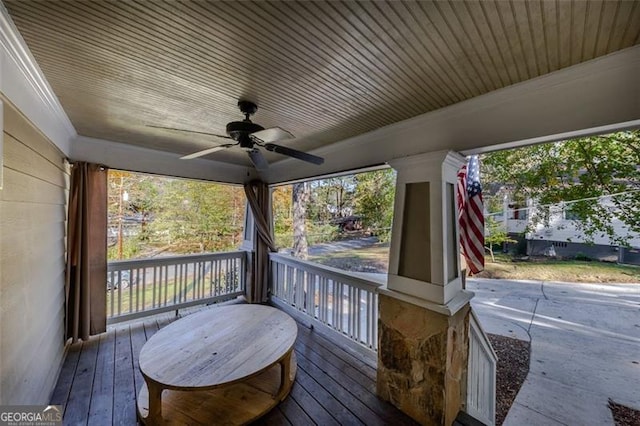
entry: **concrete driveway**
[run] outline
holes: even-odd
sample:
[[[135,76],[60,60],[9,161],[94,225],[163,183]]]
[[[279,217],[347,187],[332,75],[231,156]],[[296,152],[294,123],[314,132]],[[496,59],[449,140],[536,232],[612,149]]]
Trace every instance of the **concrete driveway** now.
[[[607,404],[609,399],[640,410],[640,284],[610,284],[606,285],[484,279],[468,279],[467,288],[477,294],[471,303],[487,332],[531,341],[530,371],[504,423],[508,426],[542,425],[615,425]]]

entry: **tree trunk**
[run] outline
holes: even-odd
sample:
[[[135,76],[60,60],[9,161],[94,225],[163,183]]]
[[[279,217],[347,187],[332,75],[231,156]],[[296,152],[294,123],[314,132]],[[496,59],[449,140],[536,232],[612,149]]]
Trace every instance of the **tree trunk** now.
[[[293,185],[292,193],[293,205],[293,256],[302,259],[307,259],[308,255],[308,247],[307,243],[305,222],[307,205],[310,195],[309,186],[305,183],[298,183]]]

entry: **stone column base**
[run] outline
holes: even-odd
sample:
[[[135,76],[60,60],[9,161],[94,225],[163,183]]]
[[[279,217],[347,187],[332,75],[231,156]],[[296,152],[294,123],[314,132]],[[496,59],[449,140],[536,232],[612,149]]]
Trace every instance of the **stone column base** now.
[[[466,398],[465,380],[467,367],[470,304],[468,302],[452,316],[432,311],[422,307],[381,294],[379,298],[379,342],[377,380],[377,392],[380,397],[388,401],[423,425],[451,425]]]

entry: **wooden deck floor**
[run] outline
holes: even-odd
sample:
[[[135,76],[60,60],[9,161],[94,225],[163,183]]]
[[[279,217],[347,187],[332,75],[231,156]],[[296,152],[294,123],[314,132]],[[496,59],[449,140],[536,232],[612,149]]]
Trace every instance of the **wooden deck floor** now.
[[[295,349],[298,365],[296,380],[289,397],[256,423],[264,425],[406,425],[415,423],[394,407],[375,396],[375,369],[306,327],[300,325]],[[127,325],[120,325],[99,336],[71,346],[50,403],[64,406],[64,425],[133,425],[137,424],[136,411],[136,398],[143,381],[137,365],[138,355],[143,344],[158,330],[173,321],[175,317],[166,316]]]

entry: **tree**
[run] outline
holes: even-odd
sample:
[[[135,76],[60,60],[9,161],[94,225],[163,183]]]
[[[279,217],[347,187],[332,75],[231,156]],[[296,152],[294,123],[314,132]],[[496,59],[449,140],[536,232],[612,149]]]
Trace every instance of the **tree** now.
[[[356,188],[356,177],[351,175],[330,178],[308,182],[310,194],[310,199],[307,208],[307,218],[314,223],[326,224],[337,218],[347,217],[353,213],[353,199]]]
[[[395,172],[391,169],[384,169],[360,174],[356,176],[355,207],[355,211],[362,217],[364,226],[370,229],[378,235],[380,240],[387,240],[390,234],[390,230],[393,218],[393,206],[395,194]]]
[[[169,179],[163,186],[160,192],[158,202],[159,208],[151,227],[157,234],[165,236],[165,243],[171,246],[171,251],[188,252],[222,251],[235,248],[241,240],[242,226],[242,213],[244,205],[244,195],[239,187],[181,179]]]
[[[293,232],[292,199],[292,185],[279,186],[274,189],[272,193],[272,208],[275,242],[277,247],[293,247],[293,242],[292,238]]]
[[[493,249],[493,245],[502,245],[506,243],[516,243],[517,241],[509,237],[508,233],[504,227],[504,224],[498,222],[491,216],[487,216],[485,224],[485,236],[484,240],[485,246],[489,251],[492,260],[495,264],[495,259]]]
[[[151,176],[118,170],[108,170],[108,224],[110,241],[108,255],[108,259],[120,259],[134,257],[139,250],[138,240],[143,240],[147,237],[146,226],[154,207],[154,198],[157,193],[156,187]],[[139,217],[141,228],[137,231],[135,222]],[[135,237],[127,236],[133,231]]]
[[[640,131],[634,130],[599,136],[586,137],[562,142],[535,145],[518,149],[485,154],[482,160],[483,183],[500,183],[508,185],[512,193],[519,199],[534,199],[542,208],[541,218],[548,217],[548,210],[545,206],[562,202],[572,202],[572,212],[576,226],[583,231],[586,241],[593,241],[594,235],[608,236],[612,242],[625,245],[628,239],[627,235],[617,235],[612,225],[613,218],[621,220],[631,232],[640,233],[640,146]],[[611,203],[601,203],[597,200],[610,196]]]
[[[302,259],[307,259],[308,255],[308,249],[305,223],[306,219],[306,210],[309,199],[309,184],[302,182],[293,185],[292,193],[293,215],[293,256]]]

